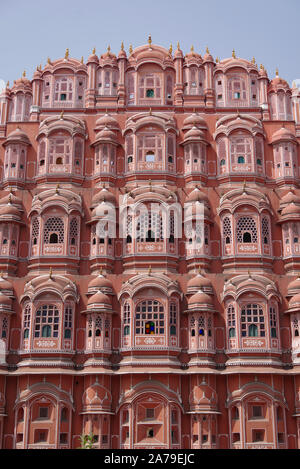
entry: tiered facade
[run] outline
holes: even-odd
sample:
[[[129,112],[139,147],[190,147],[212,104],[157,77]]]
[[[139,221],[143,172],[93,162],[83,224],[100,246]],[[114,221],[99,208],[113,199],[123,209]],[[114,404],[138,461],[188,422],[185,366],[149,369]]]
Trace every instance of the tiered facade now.
[[[38,67],[31,81],[24,75],[0,94],[0,406],[0,448],[78,448],[81,434],[93,434],[95,448],[131,449],[300,448],[300,190],[299,186],[300,92],[278,76],[270,80],[264,67],[235,56],[223,60],[213,59],[208,49],[203,57],[192,48],[188,54],[154,45],[149,37],[148,44],[114,56],[110,49],[99,57],[94,50],[87,62],[71,58],[67,49],[65,57]]]

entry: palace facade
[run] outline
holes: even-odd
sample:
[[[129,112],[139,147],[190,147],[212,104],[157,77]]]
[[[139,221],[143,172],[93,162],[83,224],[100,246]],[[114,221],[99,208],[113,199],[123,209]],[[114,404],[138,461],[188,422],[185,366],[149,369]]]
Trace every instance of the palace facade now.
[[[125,52],[123,44],[117,57],[109,48],[99,57],[94,49],[87,61],[71,58],[68,50],[63,58],[38,66],[31,81],[24,74],[0,94],[0,327],[0,449],[79,448],[81,435],[93,434],[94,448],[105,449],[300,448],[300,91],[278,76],[270,80],[263,66],[235,56],[222,60],[214,59],[207,48],[203,57],[192,48],[185,56],[178,45],[175,51],[153,44],[150,36],[147,44]],[[201,222],[197,219],[201,206]]]

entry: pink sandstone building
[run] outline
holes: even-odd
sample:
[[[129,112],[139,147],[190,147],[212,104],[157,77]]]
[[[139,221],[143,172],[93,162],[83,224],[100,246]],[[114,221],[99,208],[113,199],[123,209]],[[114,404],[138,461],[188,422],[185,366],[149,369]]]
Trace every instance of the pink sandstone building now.
[[[263,66],[235,56],[222,60],[214,59],[208,49],[203,57],[192,48],[185,56],[178,45],[175,51],[154,45],[150,37],[147,44],[125,52],[123,44],[117,57],[109,49],[99,57],[94,49],[87,61],[71,58],[67,49],[65,57],[37,67],[31,81],[24,74],[0,94],[0,320],[0,449],[78,448],[81,434],[93,434],[95,449],[207,449],[300,448],[300,91],[278,76],[270,80]],[[202,210],[201,224],[197,220],[199,206]]]

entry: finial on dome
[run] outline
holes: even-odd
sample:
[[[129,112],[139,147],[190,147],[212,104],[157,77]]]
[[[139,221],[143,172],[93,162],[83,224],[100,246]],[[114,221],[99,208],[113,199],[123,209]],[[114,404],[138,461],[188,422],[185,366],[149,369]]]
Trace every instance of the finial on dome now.
[[[69,56],[69,48],[67,48],[65,54],[65,59],[68,60]]]
[[[92,50],[92,54],[95,55],[96,54],[96,50],[95,46]]]
[[[6,88],[9,88],[9,81],[7,81],[6,86]]]
[[[233,48],[232,54],[232,58],[236,59],[236,54],[234,49]]]
[[[148,40],[149,47],[151,47],[152,43],[152,39],[151,35],[149,35]]]
[[[169,49],[169,54],[172,55],[173,49],[173,47],[171,43]]]
[[[11,191],[8,197],[9,203],[10,205],[11,203],[12,195]]]
[[[122,40],[121,45],[121,50],[124,51],[124,43]]]
[[[149,180],[150,192],[152,191],[152,180],[151,179]]]
[[[50,66],[51,64],[51,60],[48,56],[47,62]]]
[[[59,186],[60,188],[59,184],[57,184],[55,192],[58,193],[59,193]]]
[[[103,268],[101,265],[99,271],[99,276],[103,276]]]
[[[60,119],[63,120],[64,118],[64,110],[62,110],[60,115]]]
[[[85,63],[84,62],[84,57],[82,55],[81,60],[81,64]]]
[[[279,71],[277,67],[276,70],[276,77],[279,77]]]
[[[26,77],[26,71],[24,69],[22,76],[25,77]]]
[[[150,264],[148,271],[148,275],[150,276],[152,272],[152,267]]]
[[[216,57],[216,63],[219,63],[220,62],[218,57]]]
[[[254,56],[252,59],[252,64],[256,64],[256,60]]]
[[[180,50],[180,44],[178,40],[177,45],[177,50]]]
[[[50,267],[49,272],[49,279],[52,279],[52,267]]]
[[[251,280],[251,277],[252,279],[250,269],[248,269],[248,276]]]
[[[208,46],[206,48],[206,54],[210,54],[210,52]]]
[[[243,187],[243,192],[247,191],[246,190],[246,180],[244,180]]]
[[[192,54],[194,51],[194,46],[192,44],[191,49]]]
[[[110,45],[108,45],[107,50],[108,54],[109,53],[111,52],[111,48]]]
[[[149,111],[149,115],[152,116],[152,108],[150,107]]]
[[[264,68],[263,64],[260,64],[260,69],[263,70],[264,70]]]

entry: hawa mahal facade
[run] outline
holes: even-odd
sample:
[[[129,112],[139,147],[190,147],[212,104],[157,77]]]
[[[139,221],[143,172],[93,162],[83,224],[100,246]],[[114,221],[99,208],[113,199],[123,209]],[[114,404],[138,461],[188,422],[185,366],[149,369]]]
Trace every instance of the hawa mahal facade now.
[[[278,76],[270,80],[264,67],[235,55],[225,60],[214,59],[208,49],[203,57],[192,48],[188,54],[154,45],[150,36],[147,44],[125,52],[123,44],[117,57],[109,49],[99,57],[94,49],[86,63],[69,56],[38,66],[31,81],[24,74],[0,94],[0,371],[0,447],[4,449],[78,448],[81,435],[93,434],[95,448],[103,449],[300,448],[300,108],[300,91]],[[185,231],[178,237],[181,225],[177,208],[184,207]],[[202,224],[197,223],[197,207],[202,207]]]

